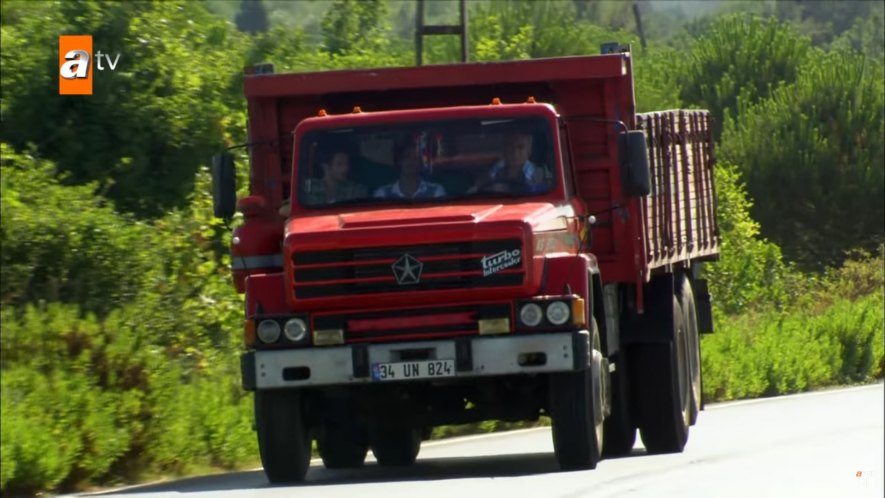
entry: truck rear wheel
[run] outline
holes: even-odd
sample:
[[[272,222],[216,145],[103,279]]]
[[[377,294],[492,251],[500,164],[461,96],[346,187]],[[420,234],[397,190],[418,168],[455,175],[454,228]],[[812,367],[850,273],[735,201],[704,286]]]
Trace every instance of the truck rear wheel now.
[[[623,345],[615,360],[616,370],[611,373],[612,403],[611,413],[604,421],[604,438],[603,455],[609,457],[623,456],[630,453],[635,443],[636,435],[636,429],[632,419],[629,407],[629,391],[627,383],[629,377],[626,363],[629,356]]]
[[[422,433],[421,429],[413,428],[406,426],[392,426],[387,425],[374,427],[370,432],[370,443],[372,451],[379,465],[384,466],[408,466],[414,463],[420,450]]]
[[[601,457],[603,438],[604,406],[607,370],[603,368],[603,357],[601,352],[599,335],[595,320],[591,320],[591,349],[590,365],[585,369],[574,372],[554,373],[550,377],[552,432],[555,455],[562,470],[594,469]]]
[[[673,296],[673,313],[674,341],[665,343],[637,344],[636,348],[639,376],[638,376],[641,410],[640,435],[648,453],[675,453],[683,450],[688,438],[690,415],[690,382],[688,368],[685,324],[682,310],[677,298]]]
[[[682,282],[680,301],[685,317],[687,355],[689,368],[691,389],[690,412],[690,426],[695,424],[700,410],[701,394],[701,375],[698,321],[696,307],[690,282],[688,278],[684,278]]]
[[[359,427],[352,425],[338,425],[324,424],[317,440],[317,448],[325,467],[329,469],[338,469],[359,467],[364,463],[369,447],[367,434]]]
[[[311,442],[303,414],[303,399],[300,392],[293,390],[273,390],[267,391],[257,390],[254,396],[254,403],[259,450],[263,467],[270,483],[287,483],[303,481],[310,465],[311,451]]]

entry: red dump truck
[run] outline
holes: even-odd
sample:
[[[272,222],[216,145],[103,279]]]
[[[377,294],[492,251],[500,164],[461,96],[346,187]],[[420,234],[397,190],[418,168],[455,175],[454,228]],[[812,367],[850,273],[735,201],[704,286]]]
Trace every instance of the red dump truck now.
[[[630,453],[638,430],[648,452],[681,452],[701,407],[699,333],[712,332],[710,297],[699,264],[719,258],[710,115],[704,111],[635,112],[630,47],[618,47],[603,55],[518,61],[276,75],[268,65],[255,66],[246,76],[250,165],[249,196],[236,201],[232,155],[219,153],[213,164],[215,215],[230,219],[237,210],[243,214],[231,244],[234,285],[245,294],[245,352],[241,358],[243,387],[254,392],[255,423],[263,466],[271,483],[303,480],[309,466],[312,439],[328,469],[362,466],[370,448],[379,465],[411,465],[434,426],[491,420],[524,421],[550,416],[555,457],[562,469],[592,469],[603,456]]]

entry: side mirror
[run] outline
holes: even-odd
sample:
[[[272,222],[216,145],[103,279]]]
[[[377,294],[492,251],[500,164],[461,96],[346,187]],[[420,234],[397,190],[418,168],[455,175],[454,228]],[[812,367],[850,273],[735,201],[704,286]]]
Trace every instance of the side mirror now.
[[[623,194],[628,197],[640,197],[647,196],[651,192],[650,181],[650,175],[648,159],[648,150],[645,133],[640,130],[631,130],[619,135],[619,150],[621,177],[621,185]]]
[[[226,151],[213,156],[211,173],[212,177],[212,183],[214,215],[219,218],[226,219],[232,218],[235,213],[236,207],[236,177],[234,159],[232,154]]]

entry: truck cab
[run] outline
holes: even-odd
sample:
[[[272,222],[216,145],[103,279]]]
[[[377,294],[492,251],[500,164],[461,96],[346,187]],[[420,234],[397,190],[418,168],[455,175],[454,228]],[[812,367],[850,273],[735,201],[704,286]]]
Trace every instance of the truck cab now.
[[[523,421],[550,416],[556,458],[563,469],[593,468],[603,456],[629,453],[638,428],[650,452],[681,451],[700,407],[698,333],[709,329],[709,297],[696,265],[717,256],[708,115],[697,111],[634,115],[629,51],[603,56],[485,64],[247,77],[246,93],[250,100],[250,196],[238,201],[244,222],[234,230],[231,252],[235,287],[246,296],[242,365],[243,387],[255,393],[256,427],[263,465],[271,482],[302,481],[308,468],[313,439],[327,468],[360,467],[371,449],[379,465],[410,466],[433,427],[490,420]],[[217,214],[230,216],[229,186],[216,188]],[[216,162],[216,185],[231,177],[232,162]]]

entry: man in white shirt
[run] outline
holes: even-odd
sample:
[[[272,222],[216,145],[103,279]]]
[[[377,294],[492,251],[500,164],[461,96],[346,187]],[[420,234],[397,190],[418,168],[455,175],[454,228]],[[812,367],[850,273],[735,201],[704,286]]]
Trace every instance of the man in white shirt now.
[[[423,180],[421,176],[421,162],[414,144],[409,144],[399,150],[395,161],[401,171],[399,180],[391,184],[382,186],[375,190],[374,198],[394,199],[396,198],[415,199],[439,198],[447,196],[444,188],[439,184]]]
[[[474,187],[473,191],[480,190],[485,186],[489,186],[491,191],[501,191],[504,186],[504,190],[511,191],[522,185],[526,193],[544,192],[549,189],[549,178],[544,169],[535,165],[529,158],[532,153],[533,139],[531,133],[515,132],[505,138],[502,158],[494,163],[489,170],[488,177],[480,180],[480,184]]]

